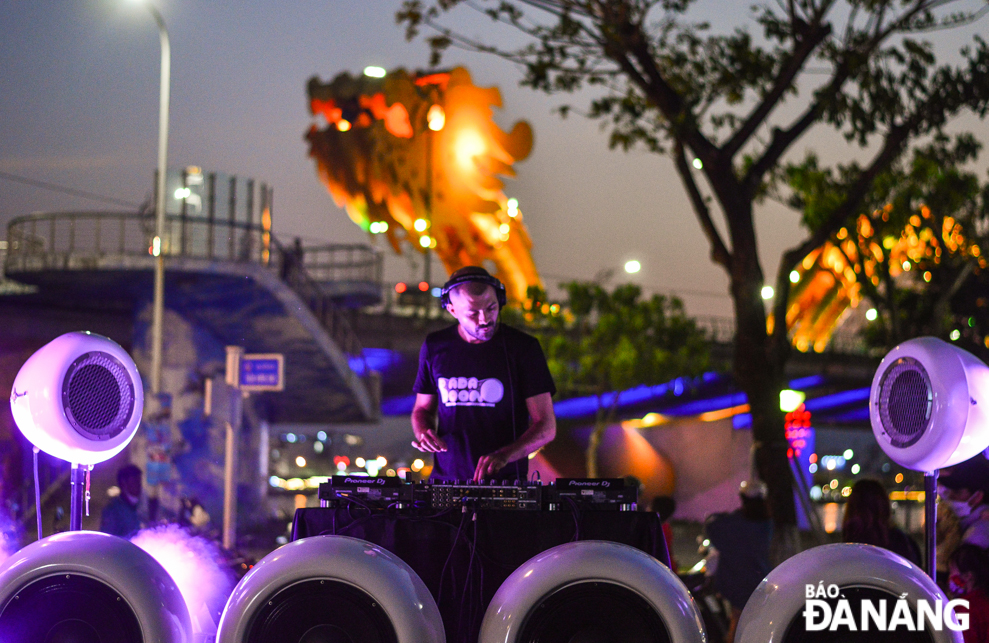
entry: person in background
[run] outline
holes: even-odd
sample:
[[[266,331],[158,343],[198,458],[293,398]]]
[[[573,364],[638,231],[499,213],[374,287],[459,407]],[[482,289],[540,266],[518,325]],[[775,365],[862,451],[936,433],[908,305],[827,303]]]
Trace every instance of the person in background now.
[[[291,248],[283,250],[282,256],[281,279],[292,286],[299,282],[304,258],[304,251],[300,237],[296,237]]]
[[[971,544],[961,544],[949,558],[949,588],[954,597],[968,601],[969,626],[963,633],[964,643],[989,643],[989,559],[985,550]]]
[[[125,465],[118,470],[117,477],[119,492],[104,508],[101,514],[100,526],[99,531],[126,538],[130,537],[144,526],[140,510],[142,491],[142,478],[143,472],[135,465]]]
[[[171,455],[173,448],[172,396],[167,393],[159,393],[155,399],[157,405],[150,417],[143,423],[146,436],[147,473],[149,520],[154,523],[158,518],[159,505],[163,487],[172,480],[172,466]]]
[[[770,560],[770,546],[773,530],[768,504],[766,500],[768,489],[763,481],[742,481],[739,491],[742,507],[730,513],[712,514],[705,523],[705,531],[709,540],[719,553],[717,567],[714,574],[714,588],[730,602],[732,610],[731,621],[726,639],[728,643],[734,640],[734,635],[742,609],[753,592],[772,567]]]
[[[842,542],[868,544],[885,548],[903,557],[918,566],[922,565],[920,550],[916,543],[904,532],[891,524],[891,512],[888,494],[881,482],[871,479],[861,479],[854,484],[846,504],[842,528]]]
[[[959,518],[954,514],[949,503],[941,497],[938,502],[936,528],[936,583],[946,592],[948,587],[949,560],[951,556],[961,543],[962,528]]]
[[[967,461],[943,470],[939,477],[939,493],[960,521],[962,543],[971,543],[983,549],[989,548],[989,506],[987,502],[986,494],[989,489],[989,463],[981,454]]]
[[[657,513],[662,525],[663,533],[665,538],[670,559],[670,568],[676,573],[678,566],[674,557],[673,546],[674,542],[672,528],[669,522],[676,509],[676,503],[675,499],[669,496],[655,496],[650,503],[650,511]]]
[[[211,519],[210,515],[205,509],[200,501],[196,498],[190,498],[186,497],[181,500],[181,506],[177,521],[180,526],[186,529],[189,533],[201,535],[207,535],[209,531],[208,527]]]

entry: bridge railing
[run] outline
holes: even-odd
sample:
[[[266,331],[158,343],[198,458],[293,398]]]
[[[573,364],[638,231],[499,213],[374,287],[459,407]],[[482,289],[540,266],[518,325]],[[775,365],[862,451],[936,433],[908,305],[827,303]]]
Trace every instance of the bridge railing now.
[[[347,317],[341,309],[333,303],[318,280],[310,273],[304,259],[300,264],[297,250],[291,246],[285,247],[276,238],[272,237],[267,267],[278,272],[282,280],[293,289],[306,304],[337,343],[348,354],[363,361],[363,347],[350,325]],[[369,373],[368,366],[364,363],[362,373]]]
[[[337,276],[348,276],[381,279],[380,256],[369,248],[362,252],[355,246],[322,246],[310,252],[313,260],[299,263],[294,248],[284,246],[260,224],[168,214],[161,244],[161,253],[167,257],[182,257],[233,262],[255,263],[273,271],[302,298],[344,352],[361,359],[363,350],[344,313],[335,306],[319,283]],[[13,219],[8,223],[6,256],[4,266],[7,275],[16,278],[18,273],[57,270],[89,270],[110,267],[119,268],[121,263],[151,264],[155,225],[154,213],[143,212],[60,212],[34,214]],[[348,258],[354,258],[354,266],[345,265]],[[310,264],[315,274],[310,274]]]
[[[306,272],[318,282],[361,282],[381,284],[383,277],[383,254],[367,245],[355,244],[327,244],[329,245],[308,246],[304,247],[303,266]]]
[[[709,340],[718,344],[730,344],[734,342],[735,336],[735,320],[731,317],[709,316],[698,316],[693,319],[699,328],[705,331]],[[857,332],[852,332],[839,328],[833,333],[829,339],[825,352],[832,353],[860,355],[869,353],[869,349]]]
[[[13,219],[8,225],[8,250],[5,265],[7,272],[67,269],[83,269],[97,266],[102,259],[137,258],[151,258],[156,219],[152,213],[112,212],[59,212],[55,213],[39,213]],[[270,262],[270,234],[260,226],[237,221],[214,220],[167,215],[161,245],[162,255],[234,261],[246,261],[266,264]]]

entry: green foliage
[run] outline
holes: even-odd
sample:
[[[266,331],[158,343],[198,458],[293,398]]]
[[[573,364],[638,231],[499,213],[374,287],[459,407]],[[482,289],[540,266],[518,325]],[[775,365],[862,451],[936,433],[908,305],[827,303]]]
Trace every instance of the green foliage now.
[[[681,376],[699,374],[711,368],[709,345],[705,335],[686,314],[682,302],[677,298],[658,295],[645,299],[637,285],[620,285],[610,291],[595,283],[572,282],[562,285],[567,294],[566,300],[552,307],[556,314],[542,312],[546,294],[530,289],[530,313],[515,312],[515,323],[522,323],[539,338],[561,396],[568,397],[619,391],[639,385],[654,385]]]
[[[942,134],[912,151],[911,157],[897,161],[875,178],[870,192],[863,201],[864,219],[870,233],[863,236],[861,224],[848,227],[857,252],[844,252],[854,267],[857,281],[865,297],[881,314],[863,330],[868,344],[884,352],[909,338],[930,334],[962,343],[966,349],[989,357],[984,340],[989,331],[989,311],[985,294],[989,286],[984,253],[989,247],[989,183],[982,183],[967,167],[977,157],[982,145],[967,133],[952,139]],[[839,164],[835,173],[821,169],[815,156],[809,154],[802,163],[789,165],[785,170],[794,205],[804,210],[804,224],[812,229],[821,222],[820,213],[847,188],[848,179],[855,171]],[[912,257],[892,252],[887,243],[906,237],[917,237],[920,245]],[[840,248],[848,246],[843,236],[832,235],[831,242]],[[879,254],[882,260],[871,269],[867,264]],[[959,337],[953,339],[950,334],[957,329]],[[905,260],[910,270],[901,270]]]
[[[570,282],[562,285],[568,296],[562,304],[547,302],[545,293],[536,288],[529,288],[526,311],[504,310],[505,320],[524,325],[540,339],[561,398],[594,394],[597,399],[594,427],[586,451],[586,475],[598,478],[597,452],[606,426],[614,421],[621,398],[620,392],[638,385],[655,385],[680,376],[699,374],[710,369],[711,361],[708,342],[704,334],[686,314],[681,300],[658,295],[643,300],[639,286],[629,284],[617,286],[610,292],[598,283]],[[613,391],[620,393],[611,397],[611,404],[605,404],[606,394]]]

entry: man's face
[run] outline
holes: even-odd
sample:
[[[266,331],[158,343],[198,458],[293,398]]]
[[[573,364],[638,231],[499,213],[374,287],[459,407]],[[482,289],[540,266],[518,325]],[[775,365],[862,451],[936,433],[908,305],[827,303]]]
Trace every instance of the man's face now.
[[[127,475],[121,481],[121,491],[131,498],[136,498],[140,497],[142,489],[141,480],[141,476],[137,475]]]
[[[487,286],[481,295],[471,295],[466,288],[456,288],[450,292],[450,303],[446,309],[460,322],[459,331],[463,339],[470,343],[480,343],[490,340],[496,331],[499,307],[495,291],[492,286]]]

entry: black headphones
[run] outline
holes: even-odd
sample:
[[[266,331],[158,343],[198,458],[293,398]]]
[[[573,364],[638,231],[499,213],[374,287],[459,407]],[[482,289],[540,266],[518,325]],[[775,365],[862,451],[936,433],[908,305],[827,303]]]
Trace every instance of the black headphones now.
[[[474,266],[467,266],[454,272],[443,286],[441,292],[441,303],[444,308],[450,304],[450,292],[459,285],[470,282],[476,282],[491,285],[494,289],[500,309],[507,305],[507,296],[504,284],[482,267]]]

